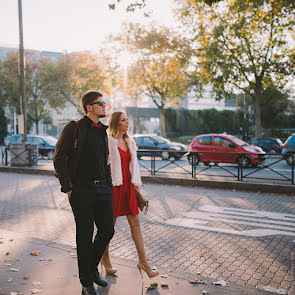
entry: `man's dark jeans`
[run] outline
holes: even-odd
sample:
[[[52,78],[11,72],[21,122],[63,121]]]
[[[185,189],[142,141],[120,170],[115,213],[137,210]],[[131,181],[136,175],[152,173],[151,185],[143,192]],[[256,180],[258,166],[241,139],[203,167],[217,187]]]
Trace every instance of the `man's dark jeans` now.
[[[74,216],[76,225],[76,237],[79,273],[80,282],[84,286],[89,286],[92,282],[92,274],[95,272],[106,247],[110,241],[114,234],[112,195],[112,188],[105,184],[103,184],[95,188],[91,188],[86,186],[75,186],[70,197],[70,202]],[[97,233],[93,241],[94,222],[97,228]]]

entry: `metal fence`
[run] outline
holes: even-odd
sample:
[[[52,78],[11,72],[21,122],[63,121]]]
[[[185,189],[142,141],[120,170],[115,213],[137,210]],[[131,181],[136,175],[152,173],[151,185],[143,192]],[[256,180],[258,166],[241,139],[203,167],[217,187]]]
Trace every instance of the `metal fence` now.
[[[285,160],[281,154],[257,154],[257,158],[253,158],[253,153],[220,152],[194,152],[183,154],[182,158],[187,156],[192,159],[190,160],[191,167],[189,168],[181,166],[181,161],[175,161],[175,159],[164,159],[168,161],[162,162],[155,160],[159,157],[163,159],[163,152],[172,152],[174,151],[160,150],[152,150],[154,151],[140,149],[139,152],[146,153],[150,160],[150,164],[149,168],[142,160],[139,164],[144,169],[142,170],[154,175],[162,173],[163,174],[187,175],[195,179],[198,179],[203,176],[210,177],[217,177],[221,175],[211,173],[212,169],[217,169],[225,173],[221,177],[228,177],[238,181],[255,180],[263,181],[264,180],[271,181],[277,184],[279,182],[295,185],[294,177],[295,155],[291,155],[292,159],[291,165],[285,174],[280,172],[277,168],[273,167],[280,162],[285,162]],[[223,160],[212,161],[212,156],[218,156],[223,155]],[[267,159],[274,159],[274,161],[267,163],[261,160],[264,156]],[[245,162],[250,162],[252,167],[251,169],[245,168]],[[164,169],[172,166],[178,170],[176,171],[166,170]],[[268,172],[264,175],[259,172]]]

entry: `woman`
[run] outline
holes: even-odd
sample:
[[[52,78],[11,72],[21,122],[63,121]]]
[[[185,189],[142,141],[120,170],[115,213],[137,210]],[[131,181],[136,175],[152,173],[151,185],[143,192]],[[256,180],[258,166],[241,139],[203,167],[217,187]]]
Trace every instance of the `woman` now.
[[[144,270],[150,278],[157,276],[160,271],[152,270],[148,262],[144,248],[144,244],[140,227],[139,213],[136,199],[134,186],[138,187],[142,184],[141,181],[139,168],[136,151],[136,145],[133,139],[128,134],[129,125],[127,115],[122,111],[116,111],[110,117],[108,130],[109,158],[110,162],[113,187],[113,197],[114,225],[118,216],[126,216],[130,227],[131,233],[133,239],[138,253],[139,259],[137,266],[142,276],[141,271]],[[107,247],[101,261],[106,270],[106,274],[114,274],[118,271],[111,265],[109,254],[109,245]]]

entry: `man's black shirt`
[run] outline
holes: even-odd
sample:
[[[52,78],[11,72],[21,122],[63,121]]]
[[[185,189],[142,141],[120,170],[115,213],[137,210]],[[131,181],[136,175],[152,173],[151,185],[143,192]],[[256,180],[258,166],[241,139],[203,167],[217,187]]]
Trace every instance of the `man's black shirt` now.
[[[77,175],[77,180],[90,180],[105,179],[106,175],[105,168],[107,159],[105,158],[106,152],[106,148],[105,139],[107,126],[104,125],[98,122],[101,126],[100,128],[92,128],[91,125],[94,122],[86,116],[85,116],[88,122],[87,133],[86,138],[81,155],[78,168]]]

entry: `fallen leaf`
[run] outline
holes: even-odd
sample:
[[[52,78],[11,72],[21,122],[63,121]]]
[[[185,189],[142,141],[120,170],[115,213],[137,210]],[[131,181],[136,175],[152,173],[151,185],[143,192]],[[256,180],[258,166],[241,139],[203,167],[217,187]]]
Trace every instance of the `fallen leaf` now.
[[[13,260],[9,258],[8,258],[3,261],[5,262],[9,262]]]
[[[11,252],[6,252],[5,255],[7,255],[7,256],[11,254]]]
[[[205,254],[202,252],[201,254],[200,252],[200,257],[204,257]]]
[[[193,278],[193,279],[188,281],[189,283],[196,284],[206,284],[206,282],[205,281],[201,279]]]
[[[213,282],[212,284],[216,285],[227,286],[227,282],[223,280],[221,280],[219,281]]]
[[[7,266],[11,266],[11,264],[9,263],[4,264]]]
[[[0,240],[0,244],[4,243],[4,241]]]
[[[10,242],[14,241],[12,240],[14,239],[9,239]]]
[[[172,272],[172,270],[170,269],[168,269],[167,272]]]
[[[38,289],[34,289],[30,291],[33,295],[34,294],[40,293],[43,291]]]
[[[168,288],[168,283],[161,283],[161,287]]]
[[[19,261],[23,261],[23,259],[21,258],[17,258],[14,260]]]
[[[23,279],[26,280],[30,279],[30,276],[24,276]]]
[[[37,251],[29,253],[33,256],[37,256],[41,253]]]
[[[38,260],[40,261],[45,261],[47,259],[43,258],[41,259]]]
[[[204,291],[203,289],[202,294],[209,294],[209,291],[205,290]]]
[[[8,282],[12,282],[13,279],[12,278],[8,278],[7,282],[8,280]]]
[[[21,269],[12,268],[10,269],[6,269],[9,271],[17,272]]]
[[[162,278],[168,278],[168,275],[161,275]]]
[[[201,275],[201,272],[197,272],[198,275]]]
[[[43,283],[39,282],[36,281],[36,282],[31,283],[35,286],[39,286]]]
[[[158,283],[153,283],[146,289],[148,290],[152,290],[157,289],[158,285]]]
[[[48,261],[53,261],[53,259],[52,258],[48,258]]]

